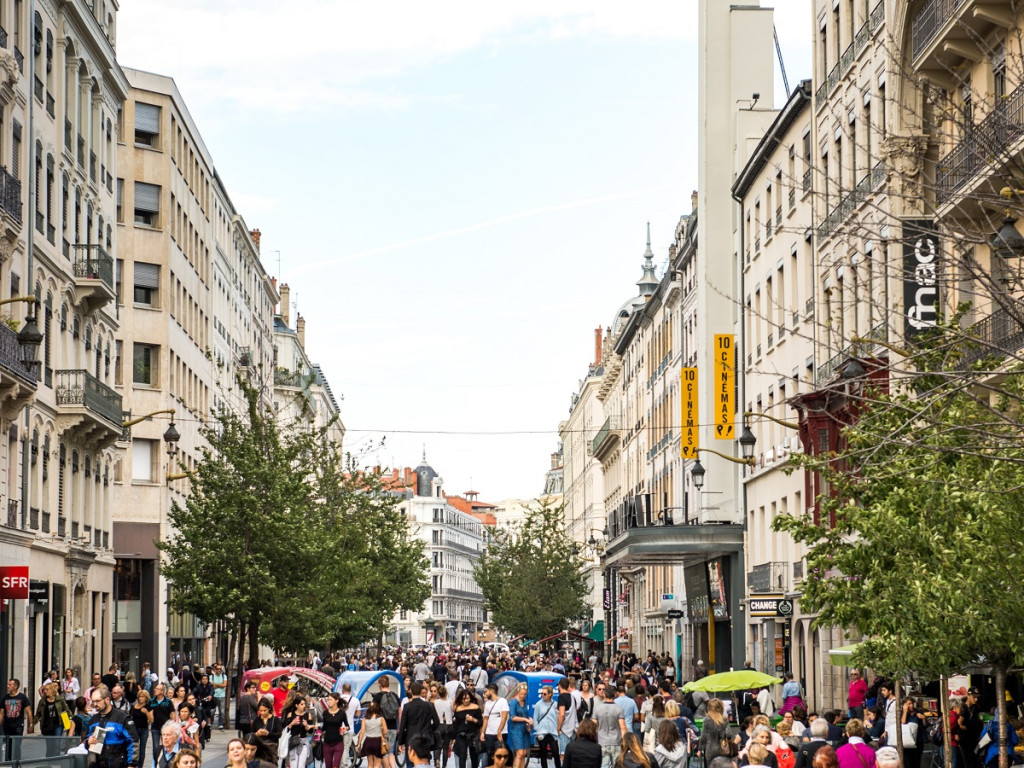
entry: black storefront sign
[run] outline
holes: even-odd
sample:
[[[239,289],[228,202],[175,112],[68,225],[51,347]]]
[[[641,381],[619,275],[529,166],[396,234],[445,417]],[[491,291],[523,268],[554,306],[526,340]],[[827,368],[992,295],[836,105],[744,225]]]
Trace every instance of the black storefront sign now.
[[[688,617],[691,623],[707,623],[709,614],[708,571],[706,563],[684,567],[684,581],[686,593]]]
[[[905,337],[909,338],[926,328],[933,326],[936,322],[939,302],[938,287],[939,250],[935,224],[932,219],[907,219],[902,222],[903,232],[903,264]]]

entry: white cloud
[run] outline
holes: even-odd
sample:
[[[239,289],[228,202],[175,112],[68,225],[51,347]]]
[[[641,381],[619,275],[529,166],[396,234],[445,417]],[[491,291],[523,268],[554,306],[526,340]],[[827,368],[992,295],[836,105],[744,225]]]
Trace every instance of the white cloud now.
[[[596,37],[655,39],[691,39],[696,3],[643,0],[626,5],[616,0],[523,0],[504,3],[482,3],[475,0],[441,0],[431,3],[390,0],[370,2],[319,0],[300,7],[264,0],[248,3],[138,0],[124,5],[119,14],[119,59],[127,66],[170,74],[189,86],[190,96],[287,112],[325,101],[345,107],[399,108],[407,106],[410,96],[377,93],[359,85],[395,76],[461,52],[518,39]]]

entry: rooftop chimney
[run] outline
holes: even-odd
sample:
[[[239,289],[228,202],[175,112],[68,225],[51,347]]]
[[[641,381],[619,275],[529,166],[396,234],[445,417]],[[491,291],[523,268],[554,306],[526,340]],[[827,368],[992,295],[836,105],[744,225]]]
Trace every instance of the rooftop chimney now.
[[[603,327],[599,326],[595,331],[595,342],[594,365],[595,368],[600,366],[602,358]]]
[[[550,459],[551,464],[549,468],[553,470],[561,467],[561,453],[557,452],[552,452]]]
[[[296,331],[299,343],[302,348],[305,349],[305,319],[297,312],[296,323]]]
[[[256,248],[258,254],[260,250],[260,245],[261,233],[259,229],[255,229],[250,231],[250,235],[253,241]]]
[[[290,289],[287,283],[282,283],[280,289],[280,315],[285,326],[290,327],[289,319],[290,307]]]
[[[693,190],[691,194],[691,201],[692,211],[696,211],[698,203],[698,194],[697,190]]]

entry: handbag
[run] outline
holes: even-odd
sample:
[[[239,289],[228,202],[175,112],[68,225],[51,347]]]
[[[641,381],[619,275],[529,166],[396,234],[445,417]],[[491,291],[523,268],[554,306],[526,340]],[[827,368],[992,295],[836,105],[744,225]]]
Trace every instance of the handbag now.
[[[313,744],[312,749],[312,757],[314,761],[323,761],[324,757],[323,750],[323,743],[320,739],[316,739]]]

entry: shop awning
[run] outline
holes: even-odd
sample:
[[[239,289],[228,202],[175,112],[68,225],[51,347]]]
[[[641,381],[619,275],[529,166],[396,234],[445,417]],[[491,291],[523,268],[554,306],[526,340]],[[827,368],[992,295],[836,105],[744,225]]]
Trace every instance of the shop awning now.
[[[598,620],[594,625],[590,632],[586,635],[589,639],[595,642],[604,642],[604,620]]]
[[[854,666],[852,659],[852,655],[859,647],[860,643],[856,643],[850,645],[834,648],[829,651],[829,655],[830,661],[833,666]]]

